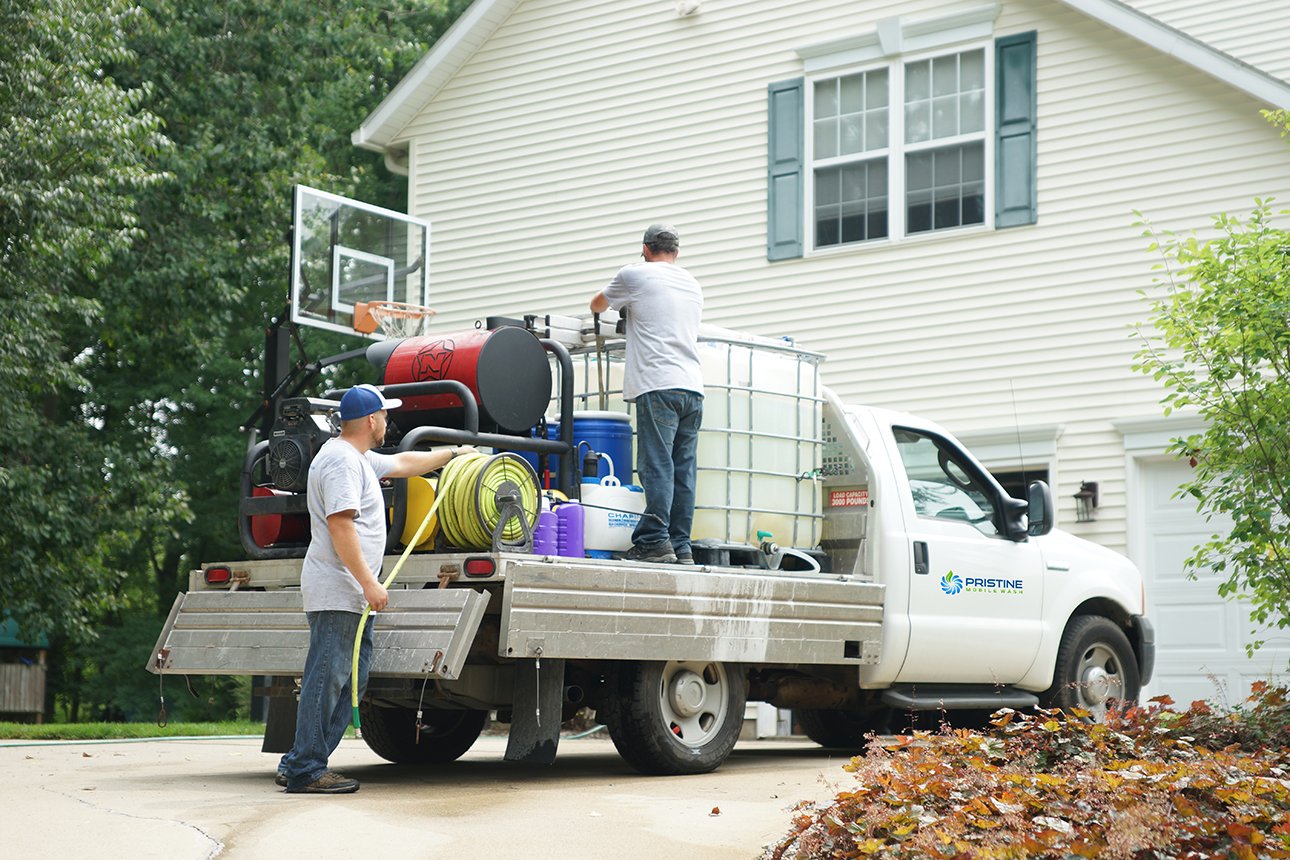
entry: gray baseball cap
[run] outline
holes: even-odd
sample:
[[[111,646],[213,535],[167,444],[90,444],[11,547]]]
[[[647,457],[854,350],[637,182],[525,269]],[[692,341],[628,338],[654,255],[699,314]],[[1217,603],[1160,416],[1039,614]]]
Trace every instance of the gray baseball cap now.
[[[657,245],[674,248],[679,247],[679,232],[672,225],[665,223],[653,223],[644,231],[643,244],[650,245]]]

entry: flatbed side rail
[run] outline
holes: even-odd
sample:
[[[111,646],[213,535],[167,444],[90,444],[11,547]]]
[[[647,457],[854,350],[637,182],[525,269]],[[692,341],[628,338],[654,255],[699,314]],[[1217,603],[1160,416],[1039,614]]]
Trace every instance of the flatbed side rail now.
[[[589,565],[578,561],[507,559],[498,656],[587,659],[716,660],[727,662],[808,664],[870,664],[879,661],[885,585],[828,576],[628,563]]]
[[[268,675],[299,675],[303,670],[310,635],[299,590],[259,592],[192,592],[179,595],[147,665],[148,670],[160,674]],[[445,680],[458,679],[490,597],[488,592],[461,588],[391,591],[389,607],[374,617],[373,675],[418,678],[428,676]]]

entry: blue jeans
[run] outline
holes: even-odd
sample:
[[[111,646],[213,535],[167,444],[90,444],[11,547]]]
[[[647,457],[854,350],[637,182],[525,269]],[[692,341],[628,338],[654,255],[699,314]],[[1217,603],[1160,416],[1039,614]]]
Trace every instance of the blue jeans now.
[[[279,770],[286,775],[289,789],[299,789],[319,779],[328,769],[329,756],[339,745],[352,718],[351,689],[353,646],[361,614],[343,611],[306,612],[310,630],[310,642],[302,678],[293,749],[282,757]],[[366,687],[371,658],[374,619],[372,615],[366,624],[359,659],[359,678],[360,700]]]
[[[691,552],[690,540],[695,506],[698,434],[702,419],[703,395],[679,388],[646,392],[636,397],[634,403],[637,413],[637,473],[646,494],[646,509],[632,536],[633,544],[651,548],[670,543],[673,551],[679,554]]]

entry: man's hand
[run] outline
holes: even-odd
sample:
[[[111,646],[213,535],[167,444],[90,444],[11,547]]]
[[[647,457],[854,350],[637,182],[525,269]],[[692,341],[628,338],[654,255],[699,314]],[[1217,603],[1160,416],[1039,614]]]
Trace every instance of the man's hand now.
[[[374,612],[379,612],[383,610],[388,606],[389,600],[388,590],[373,576],[370,580],[366,581],[363,585],[363,590],[364,596]]]

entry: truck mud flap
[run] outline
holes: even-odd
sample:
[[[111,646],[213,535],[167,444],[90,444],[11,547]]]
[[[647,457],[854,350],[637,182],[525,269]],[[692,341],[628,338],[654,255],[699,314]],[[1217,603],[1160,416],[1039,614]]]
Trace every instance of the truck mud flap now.
[[[264,592],[192,592],[178,596],[146,667],[158,674],[266,675],[299,675],[303,670],[310,635],[299,590]],[[488,593],[466,589],[391,590],[389,607],[374,617],[374,646],[371,673],[375,676],[458,679],[489,599]]]
[[[884,585],[820,575],[803,576],[784,573],[654,566],[628,563],[614,565],[541,561],[512,561],[507,565],[498,654],[505,657],[592,659],[711,660],[754,663],[873,664],[880,656]]]

